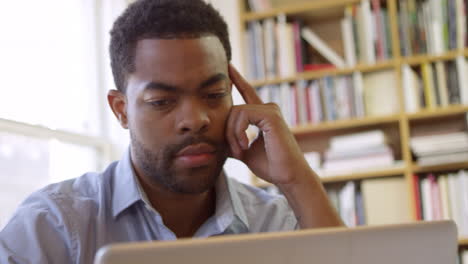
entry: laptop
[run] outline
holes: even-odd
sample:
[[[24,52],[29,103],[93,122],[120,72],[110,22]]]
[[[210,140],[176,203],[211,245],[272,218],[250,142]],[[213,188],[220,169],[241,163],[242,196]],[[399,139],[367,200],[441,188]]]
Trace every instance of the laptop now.
[[[164,263],[177,264],[207,264],[211,263],[236,264],[256,264],[260,263],[277,264],[384,264],[406,263],[417,264],[449,264],[456,263],[458,243],[456,227],[452,220],[438,222],[422,222],[398,225],[361,227],[353,228],[334,228],[303,230],[299,231],[238,235],[221,236],[204,239],[183,239],[175,241],[144,242],[113,244],[100,249],[96,255],[94,264],[127,264],[131,263],[144,264]]]

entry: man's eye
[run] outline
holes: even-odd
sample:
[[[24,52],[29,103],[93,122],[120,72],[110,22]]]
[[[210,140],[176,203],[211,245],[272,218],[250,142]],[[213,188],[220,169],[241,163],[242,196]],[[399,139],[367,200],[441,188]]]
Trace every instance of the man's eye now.
[[[175,101],[174,99],[161,99],[163,100],[159,100],[151,101],[150,104],[156,107],[163,107],[168,106],[176,102]]]
[[[220,99],[226,96],[228,94],[224,92],[225,93],[211,93],[206,95],[206,98],[209,99]]]

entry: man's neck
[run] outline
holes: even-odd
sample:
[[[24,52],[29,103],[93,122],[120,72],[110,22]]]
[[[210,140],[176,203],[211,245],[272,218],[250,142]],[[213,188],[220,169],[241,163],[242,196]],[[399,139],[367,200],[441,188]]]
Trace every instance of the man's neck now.
[[[203,223],[214,214],[216,205],[216,196],[214,188],[206,192],[199,194],[185,194],[175,193],[162,188],[160,186],[153,184],[149,184],[139,177],[141,185],[150,203],[158,212],[161,216],[165,225],[175,233],[178,238],[185,237],[192,237]]]

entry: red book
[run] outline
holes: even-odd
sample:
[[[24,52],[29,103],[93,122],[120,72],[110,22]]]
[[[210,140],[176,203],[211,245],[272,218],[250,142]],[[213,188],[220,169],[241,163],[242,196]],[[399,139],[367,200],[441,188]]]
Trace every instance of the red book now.
[[[310,123],[312,122],[312,111],[311,96],[310,85],[306,87],[305,88],[305,97],[306,106],[307,122]]]
[[[374,21],[375,23],[376,31],[375,31],[377,35],[375,39],[375,47],[376,51],[377,59],[382,60],[384,59],[384,55],[383,36],[384,32],[381,30],[383,29],[382,20],[381,16],[382,16],[381,8],[380,4],[380,0],[372,0],[372,2],[371,2],[374,15]]]
[[[301,28],[300,23],[296,21],[293,25],[294,46],[295,55],[295,59],[297,72],[303,72],[304,70],[304,66],[302,62],[303,61],[303,57],[301,43],[301,31],[300,33]]]
[[[431,201],[433,210],[432,211],[433,216],[432,217],[433,220],[442,220],[442,211],[441,202],[440,191],[439,186],[436,180],[436,178],[433,174],[429,174],[428,178],[429,178],[431,189]]]
[[[304,66],[304,70],[307,71],[315,71],[327,69],[332,69],[337,68],[332,64],[307,64],[305,65]]]
[[[422,217],[422,208],[420,192],[419,177],[417,174],[413,174],[412,180],[413,194],[414,195],[413,199],[415,203],[416,220],[423,220]]]

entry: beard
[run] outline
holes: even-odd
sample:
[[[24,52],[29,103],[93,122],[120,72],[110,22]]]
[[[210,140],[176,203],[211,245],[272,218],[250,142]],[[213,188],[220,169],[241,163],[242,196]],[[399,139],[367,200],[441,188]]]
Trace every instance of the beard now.
[[[190,137],[185,139],[179,143],[166,145],[161,151],[154,151],[147,148],[136,137],[133,133],[130,133],[132,147],[136,165],[141,169],[144,175],[141,176],[169,191],[182,194],[199,194],[207,191],[213,188],[221,172],[228,155],[228,151],[227,142],[216,142],[210,139],[203,137]],[[177,153],[185,147],[200,143],[205,143],[209,144],[215,148],[215,163],[201,167],[185,169],[178,169],[174,167],[174,161]]]

